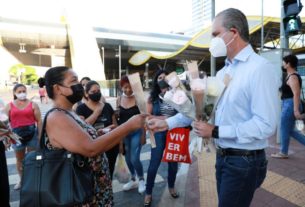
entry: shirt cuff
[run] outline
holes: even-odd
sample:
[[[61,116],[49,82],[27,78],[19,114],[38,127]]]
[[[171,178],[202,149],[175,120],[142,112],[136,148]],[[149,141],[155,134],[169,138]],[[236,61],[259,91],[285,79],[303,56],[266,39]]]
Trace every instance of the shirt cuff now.
[[[176,114],[176,115],[166,119],[167,120],[165,120],[168,126],[169,131],[170,130],[174,128],[181,127],[185,127],[191,125],[192,121],[192,119],[190,119],[180,113]]]
[[[236,132],[234,127],[230,125],[225,125],[227,126],[219,126],[219,138],[236,138],[237,136]]]

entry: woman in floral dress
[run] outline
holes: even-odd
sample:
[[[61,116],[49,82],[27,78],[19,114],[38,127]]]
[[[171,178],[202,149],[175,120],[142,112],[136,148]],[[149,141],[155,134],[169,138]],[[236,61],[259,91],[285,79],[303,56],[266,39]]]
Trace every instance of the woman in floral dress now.
[[[113,206],[113,196],[109,168],[108,161],[104,152],[110,149],[121,141],[125,135],[144,126],[146,115],[136,115],[127,122],[108,133],[98,137],[97,131],[90,125],[86,123],[72,111],[72,106],[82,98],[84,93],[84,90],[81,84],[79,84],[77,76],[73,70],[66,67],[55,67],[50,69],[46,72],[44,81],[49,98],[53,99],[54,107],[47,115],[46,133],[47,135],[46,143],[48,148],[54,150],[63,148],[73,153],[78,154],[88,158],[87,160],[93,172],[94,180],[94,196],[89,205],[92,206],[102,206],[104,207]]]

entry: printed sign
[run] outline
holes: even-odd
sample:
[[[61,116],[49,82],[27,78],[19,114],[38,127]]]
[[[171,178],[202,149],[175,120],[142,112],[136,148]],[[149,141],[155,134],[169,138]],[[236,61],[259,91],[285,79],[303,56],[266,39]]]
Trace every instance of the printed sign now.
[[[167,132],[166,141],[166,146],[164,152],[162,161],[165,162],[178,162],[191,163],[190,155],[188,145],[189,147],[189,139],[190,129],[188,128],[175,128]]]

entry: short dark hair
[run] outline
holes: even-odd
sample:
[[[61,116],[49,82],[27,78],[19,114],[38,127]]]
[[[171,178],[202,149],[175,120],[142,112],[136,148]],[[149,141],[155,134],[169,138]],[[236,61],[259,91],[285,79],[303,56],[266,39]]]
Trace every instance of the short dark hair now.
[[[239,33],[241,37],[245,42],[249,42],[249,28],[248,23],[246,17],[240,10],[234,8],[230,8],[225,10],[224,10],[219,13],[218,13],[216,17],[221,17],[223,21],[222,22],[222,26],[229,30],[232,28],[235,28]]]
[[[27,87],[23,84],[20,83],[16,84],[13,88],[13,97],[15,101],[17,98],[15,94],[16,90],[20,87],[22,87],[26,88]]]
[[[289,55],[288,55],[284,57],[283,56],[283,61],[287,64],[289,63],[292,68],[297,68],[298,64],[298,57],[297,59],[296,55],[291,54]]]
[[[69,69],[68,67],[62,66],[56,66],[58,67],[53,67],[49,69],[48,70],[45,74],[44,81],[43,81],[46,87],[46,90],[49,98],[50,97],[52,100],[54,97],[53,86],[56,84],[62,84],[62,83],[64,79],[65,74]]]

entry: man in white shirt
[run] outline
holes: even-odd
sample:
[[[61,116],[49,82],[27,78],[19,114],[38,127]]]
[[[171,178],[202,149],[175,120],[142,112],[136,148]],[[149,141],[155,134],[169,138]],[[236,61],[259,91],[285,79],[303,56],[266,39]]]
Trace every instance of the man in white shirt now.
[[[264,149],[268,146],[268,142],[267,138],[275,134],[278,117],[277,111],[279,110],[278,91],[280,80],[273,65],[265,59],[255,53],[249,43],[249,32],[247,20],[244,14],[240,11],[236,9],[231,8],[221,12],[215,17],[212,27],[212,34],[213,38],[210,45],[210,52],[214,57],[227,56],[224,67],[217,74],[217,78],[223,80],[225,76],[229,75],[231,79],[227,89],[219,102],[216,109],[215,120],[215,126],[202,121],[196,121],[193,123],[196,134],[201,137],[206,138],[212,137],[216,140],[217,146],[216,173],[219,207],[249,207],[255,191],[262,183],[266,177],[267,167],[267,162]],[[175,117],[172,117],[162,122],[155,120],[149,121],[149,128],[156,130],[167,128],[173,128],[191,122],[180,114]]]

